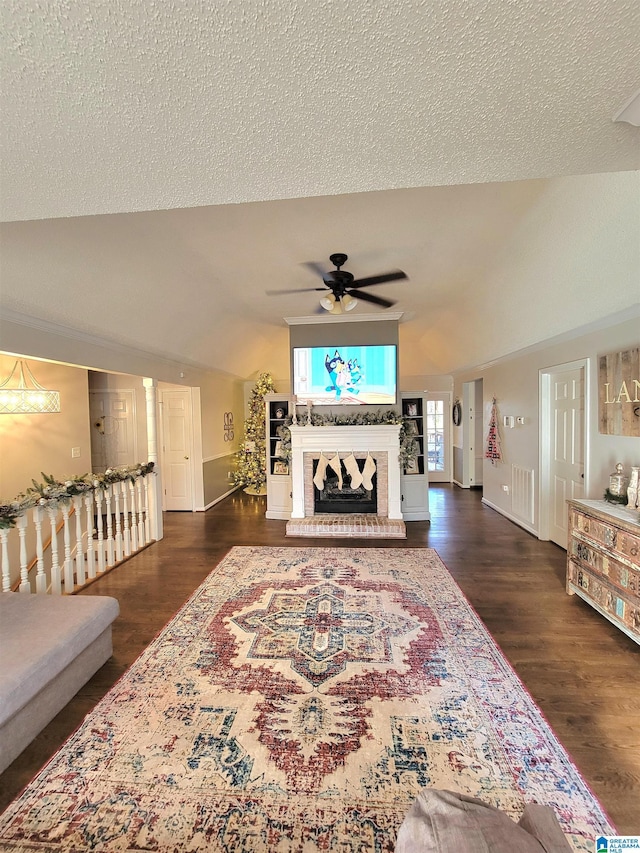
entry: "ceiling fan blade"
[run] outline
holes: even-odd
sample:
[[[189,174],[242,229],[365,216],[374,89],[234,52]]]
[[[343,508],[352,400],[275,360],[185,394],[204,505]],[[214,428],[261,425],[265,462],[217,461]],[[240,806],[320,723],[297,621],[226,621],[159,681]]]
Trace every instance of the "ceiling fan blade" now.
[[[408,278],[407,274],[400,270],[396,270],[388,273],[352,281],[349,286],[353,288],[357,288],[379,284]]]
[[[360,290],[353,291],[350,289],[346,291],[357,299],[360,300],[378,305],[387,308],[397,304],[393,301],[375,296]]]
[[[306,292],[319,291],[323,291],[327,288],[323,287],[317,287],[315,288],[287,289],[273,290],[266,290],[265,293],[267,295],[281,295],[285,294]]]
[[[302,265],[306,267],[314,273],[322,278],[324,278],[326,271],[321,263],[317,262],[304,262]]]

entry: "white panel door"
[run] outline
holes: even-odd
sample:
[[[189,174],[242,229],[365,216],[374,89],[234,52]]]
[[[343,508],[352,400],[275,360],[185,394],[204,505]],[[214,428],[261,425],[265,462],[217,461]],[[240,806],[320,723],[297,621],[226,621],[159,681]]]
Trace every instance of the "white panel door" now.
[[[426,440],[426,451],[428,467],[429,482],[450,482],[452,478],[451,471],[451,402],[449,393],[428,393],[426,403],[426,422],[425,426]]]
[[[550,374],[551,408],[550,484],[549,539],[564,548],[567,549],[567,499],[580,499],[584,493],[584,437],[585,433],[584,392],[584,367]]]
[[[191,389],[162,390],[161,396],[162,408],[162,468],[164,495],[164,503],[163,508],[167,511],[192,511],[194,506],[193,491],[192,450]]]
[[[89,392],[90,417],[91,421],[91,466],[93,471],[97,473],[103,472],[110,467],[134,465],[140,461],[137,457],[137,443],[135,401],[135,394],[133,390],[102,390]]]

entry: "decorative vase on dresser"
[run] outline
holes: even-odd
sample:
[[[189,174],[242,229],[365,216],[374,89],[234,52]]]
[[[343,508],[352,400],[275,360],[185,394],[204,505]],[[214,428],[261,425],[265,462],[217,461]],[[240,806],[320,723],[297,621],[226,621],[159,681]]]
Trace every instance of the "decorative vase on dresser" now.
[[[570,594],[577,594],[617,627],[640,645],[640,525],[637,511],[595,500],[569,500],[567,567],[566,591]]]

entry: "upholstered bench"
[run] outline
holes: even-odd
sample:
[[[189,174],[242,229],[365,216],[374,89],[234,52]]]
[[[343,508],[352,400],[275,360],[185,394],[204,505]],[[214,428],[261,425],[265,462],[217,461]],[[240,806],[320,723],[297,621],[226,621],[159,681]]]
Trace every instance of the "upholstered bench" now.
[[[120,612],[117,599],[104,596],[69,596],[7,592],[0,594],[0,773],[4,770],[67,703],[112,654],[111,624]]]

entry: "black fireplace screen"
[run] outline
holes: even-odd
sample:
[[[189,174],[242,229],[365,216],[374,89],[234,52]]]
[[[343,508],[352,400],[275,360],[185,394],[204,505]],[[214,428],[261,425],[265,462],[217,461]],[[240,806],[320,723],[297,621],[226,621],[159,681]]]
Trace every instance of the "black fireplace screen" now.
[[[353,490],[350,485],[351,479],[343,463],[341,461],[342,479],[342,489],[339,488],[339,482],[337,474],[328,467],[323,488],[319,490],[314,483],[314,513],[377,513],[377,499],[376,474],[374,473],[372,479],[372,488],[368,491],[362,484]],[[313,475],[315,476],[319,460],[313,460]],[[360,460],[359,465],[361,470],[364,460]]]

